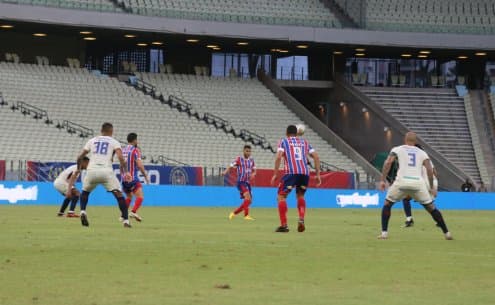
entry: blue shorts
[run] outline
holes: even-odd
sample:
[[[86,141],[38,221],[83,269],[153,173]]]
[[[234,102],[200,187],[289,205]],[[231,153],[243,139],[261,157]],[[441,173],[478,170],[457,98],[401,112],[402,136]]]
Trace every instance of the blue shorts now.
[[[299,174],[285,174],[282,178],[278,188],[278,195],[287,195],[292,191],[295,187],[297,194],[305,194],[306,190],[309,183],[309,175]]]
[[[251,187],[249,183],[241,181],[237,183],[237,187],[240,193],[240,198],[243,199],[244,199],[244,193],[249,192],[250,196],[251,194]]]
[[[135,192],[141,188],[142,186],[139,180],[134,180],[130,182],[122,182],[123,191],[126,193],[131,193]]]

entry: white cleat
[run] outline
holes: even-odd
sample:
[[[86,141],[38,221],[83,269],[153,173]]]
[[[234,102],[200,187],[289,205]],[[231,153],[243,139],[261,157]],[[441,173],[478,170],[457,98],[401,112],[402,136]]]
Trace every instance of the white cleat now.
[[[385,232],[381,232],[381,234],[376,238],[381,239],[383,240],[388,239],[388,232],[384,231]]]
[[[446,232],[448,233],[445,233],[445,239],[448,240],[453,240],[453,237],[451,233],[450,232]]]
[[[142,220],[142,219],[137,213],[129,212],[129,217],[134,219],[139,222],[143,221]]]

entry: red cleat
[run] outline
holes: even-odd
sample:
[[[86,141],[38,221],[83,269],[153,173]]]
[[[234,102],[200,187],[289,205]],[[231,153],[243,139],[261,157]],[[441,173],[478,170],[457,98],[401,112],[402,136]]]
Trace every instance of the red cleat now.
[[[68,213],[66,216],[66,217],[71,218],[79,218],[80,216],[79,214],[73,213]]]

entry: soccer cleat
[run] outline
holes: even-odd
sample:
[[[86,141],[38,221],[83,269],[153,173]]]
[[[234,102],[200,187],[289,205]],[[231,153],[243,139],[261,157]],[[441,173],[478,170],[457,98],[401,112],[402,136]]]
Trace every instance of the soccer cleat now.
[[[141,222],[142,220],[142,219],[137,213],[131,212],[130,211],[129,216],[130,218],[134,218],[136,221]]]
[[[244,220],[248,220],[251,221],[256,220],[254,218],[249,215],[245,215],[247,216],[244,216]]]
[[[130,220],[124,220],[123,223],[124,228],[130,228],[132,227],[129,221]]]
[[[405,227],[412,227],[414,224],[414,220],[412,219],[410,220],[406,220],[404,226]]]
[[[305,231],[305,227],[304,220],[299,220],[298,223],[298,229],[297,227],[298,232],[303,232]]]
[[[88,219],[86,213],[81,213],[80,218],[82,226],[84,226],[88,227],[89,225]]]
[[[71,213],[69,212],[66,216],[66,217],[71,218],[77,218],[81,216],[73,212]]]
[[[287,225],[283,225],[285,226],[280,226],[274,231],[276,232],[285,233],[289,232],[289,229]]]
[[[64,213],[63,212],[59,212],[58,211],[57,216],[60,217],[64,216]]]
[[[121,215],[119,218],[119,222],[123,222],[124,220],[124,219]]]
[[[235,217],[235,214],[232,212],[231,212],[228,217],[230,221],[231,220]]]
[[[388,232],[382,232],[378,237],[378,239],[382,239],[383,240],[388,239]]]
[[[453,240],[453,237],[451,233],[450,232],[446,232],[448,233],[445,233],[445,239],[448,240]]]

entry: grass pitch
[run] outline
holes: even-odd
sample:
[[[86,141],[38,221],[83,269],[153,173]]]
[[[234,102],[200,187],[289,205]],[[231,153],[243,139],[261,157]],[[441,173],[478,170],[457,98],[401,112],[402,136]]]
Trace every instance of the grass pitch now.
[[[78,219],[56,218],[57,206],[13,206],[1,205],[0,213],[0,305],[30,304],[76,304],[87,305],[130,304],[267,305],[370,304],[391,305],[414,304],[457,305],[495,304],[495,213],[486,211],[444,211],[444,216],[455,239],[447,242],[426,211],[414,210],[416,225],[412,228],[402,228],[403,211],[393,210],[390,226],[390,240],[376,240],[380,230],[380,211],[376,209],[308,209],[306,223],[307,231],[299,234],[296,229],[296,210],[289,210],[291,233],[273,233],[279,222],[276,209],[252,209],[253,222],[244,221],[240,216],[229,222],[227,208],[142,208],[143,223],[133,223],[133,229],[124,229],[118,221],[118,207],[88,207],[90,228],[82,227]]]

